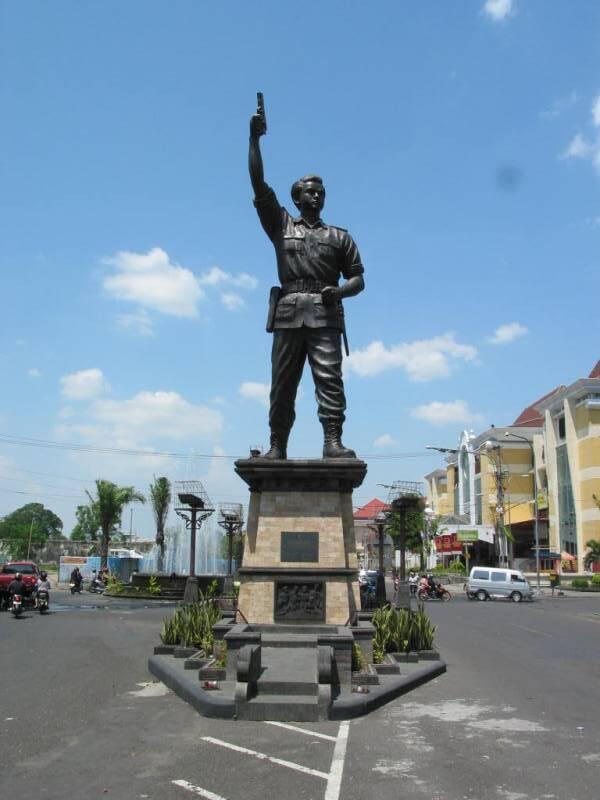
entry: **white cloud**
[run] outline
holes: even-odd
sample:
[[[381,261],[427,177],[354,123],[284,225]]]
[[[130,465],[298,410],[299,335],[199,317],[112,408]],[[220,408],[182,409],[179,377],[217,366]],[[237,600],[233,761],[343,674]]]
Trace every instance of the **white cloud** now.
[[[28,377],[33,378],[37,378],[41,377],[41,371],[37,368],[32,368],[27,371],[27,373]]]
[[[60,380],[62,387],[62,394],[66,397],[74,399],[90,399],[97,396],[110,388],[100,368],[91,368],[63,376]]]
[[[518,338],[522,337],[528,333],[528,328],[517,322],[513,322],[499,326],[494,332],[493,336],[489,337],[488,341],[493,344],[503,344],[511,342]]]
[[[571,141],[562,155],[562,158],[567,159],[576,158],[580,158],[584,159],[590,157],[593,152],[593,145],[580,134],[576,134]]]
[[[149,314],[144,308],[128,313],[117,316],[117,325],[121,328],[132,332],[141,336],[152,336],[154,332],[152,321]]]
[[[513,12],[514,6],[513,0],[486,0],[482,10],[485,14],[495,21],[500,21],[505,19]]]
[[[461,400],[455,400],[457,401],[445,402],[434,401],[428,404],[421,405],[411,410],[411,414],[414,418],[421,419],[434,425],[459,424],[481,422],[481,415],[472,412],[466,402]]]
[[[568,94],[558,98],[553,102],[549,108],[541,112],[541,116],[546,119],[554,119],[560,116],[578,103],[579,99],[578,93],[574,90],[568,93]]]
[[[575,135],[565,150],[560,157],[564,159],[579,159],[590,160],[600,174],[600,94],[595,99],[591,107],[592,123],[597,130],[596,137],[592,140],[587,139],[579,133]]]
[[[596,127],[600,127],[600,94],[595,99],[592,106],[592,112],[593,122]]]
[[[377,448],[381,448],[389,446],[395,445],[396,443],[392,436],[388,432],[375,439],[373,444]]]
[[[236,310],[246,305],[243,298],[239,294],[232,292],[228,293],[222,293],[221,298],[222,304],[229,310]]]
[[[134,302],[144,307],[169,315],[180,317],[197,317],[197,304],[204,294],[197,279],[190,270],[171,262],[167,253],[157,246],[146,253],[121,251],[111,258],[104,259],[106,263],[116,268],[116,274],[105,277],[103,284],[106,291],[117,299]]]
[[[244,272],[233,275],[215,266],[201,275],[198,280],[201,285],[212,286],[216,286],[226,284],[236,287],[246,289],[255,289],[258,284],[257,279]]]
[[[256,382],[243,382],[239,388],[239,392],[242,397],[258,401],[264,406],[268,408],[270,404],[270,386],[267,384]]]
[[[430,339],[394,345],[388,348],[381,341],[374,341],[365,348],[353,352],[345,362],[346,367],[352,372],[363,377],[376,375],[386,370],[398,368],[404,369],[412,381],[426,381],[451,375],[453,364],[460,361],[467,362],[473,361],[478,354],[475,347],[458,343],[453,333],[447,333]]]
[[[143,391],[126,401],[98,400],[91,406],[90,413],[92,420],[108,426],[112,440],[141,442],[149,441],[159,435],[161,438],[182,440],[193,437],[212,438],[222,430],[223,418],[221,413],[205,406],[195,405],[187,401],[178,393],[170,391]]]

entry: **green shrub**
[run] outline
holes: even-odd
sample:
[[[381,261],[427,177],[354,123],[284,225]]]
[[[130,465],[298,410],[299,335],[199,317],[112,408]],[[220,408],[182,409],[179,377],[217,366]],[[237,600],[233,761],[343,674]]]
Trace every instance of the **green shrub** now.
[[[459,561],[454,561],[448,568],[448,572],[451,573],[466,574],[466,568],[463,563]]]
[[[161,588],[155,575],[150,575],[148,582],[147,590],[149,594],[153,595],[157,595],[161,594]]]
[[[432,649],[434,640],[435,628],[425,611],[422,602],[417,612],[413,612],[407,609],[380,608],[376,610],[373,616],[373,624],[375,628],[375,633],[373,640],[374,663],[381,663],[386,652],[406,652]]]
[[[204,650],[207,655],[212,654],[214,642],[213,626],[221,616],[217,603],[210,597],[201,594],[199,601],[176,609],[172,618],[164,621],[160,637],[164,644],[177,645],[185,647],[196,647]]]
[[[362,651],[358,643],[354,641],[352,649],[352,671],[355,672],[363,670],[365,665],[363,656]]]
[[[600,586],[600,573],[593,575],[591,581],[592,586]]]
[[[572,588],[580,589],[584,589],[588,588],[589,584],[588,580],[584,578],[574,578],[571,583]]]

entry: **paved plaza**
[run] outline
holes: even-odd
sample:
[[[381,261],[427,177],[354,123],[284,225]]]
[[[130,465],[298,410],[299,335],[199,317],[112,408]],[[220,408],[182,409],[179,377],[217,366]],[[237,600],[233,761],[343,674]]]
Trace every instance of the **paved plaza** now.
[[[17,622],[7,613],[0,614],[0,673],[2,677],[0,740],[3,767],[0,777],[1,793],[25,792],[31,797],[142,798],[184,800],[195,796],[216,800],[261,800],[265,797],[314,800],[423,798],[441,800],[586,800],[600,777],[600,727],[597,711],[600,694],[600,595],[545,598],[530,604],[467,602],[460,594],[447,604],[429,604],[428,609],[439,629],[438,643],[448,663],[448,673],[367,717],[350,722],[288,723],[231,722],[204,718],[148,675],[145,664],[164,617],[172,607],[54,593],[55,612],[44,618],[31,612]]]

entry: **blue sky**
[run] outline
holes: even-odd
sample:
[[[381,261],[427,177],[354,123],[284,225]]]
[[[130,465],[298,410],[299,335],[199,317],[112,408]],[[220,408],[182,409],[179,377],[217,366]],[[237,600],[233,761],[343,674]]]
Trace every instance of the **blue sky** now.
[[[267,179],[289,209],[291,182],[307,171],[323,174],[328,192],[324,220],[350,229],[365,264],[366,291],[345,304],[352,357],[344,365],[349,409],[344,441],[369,461],[368,479],[354,497],[358,505],[386,492],[376,484],[418,479],[442,462],[424,451],[425,444],[455,445],[462,429],[510,423],[524,407],[556,385],[588,374],[597,359],[600,222],[600,6],[593,1],[481,0],[454,2],[233,3],[62,0],[20,3],[0,2],[1,213],[0,434],[95,448],[180,453],[182,458],[11,445],[0,437],[0,515],[37,498],[61,515],[69,532],[77,505],[98,476],[146,489],[153,475],[201,479],[214,501],[247,501],[246,487],[234,476],[232,458],[268,441],[266,397],[270,375],[270,338],[264,331],[268,290],[275,281],[275,257],[255,215],[246,167],[248,127],[257,89],[264,91],[270,132],[262,142]],[[303,380],[289,455],[319,457],[321,436],[309,372]],[[153,536],[150,513],[136,510],[135,526],[139,535]]]

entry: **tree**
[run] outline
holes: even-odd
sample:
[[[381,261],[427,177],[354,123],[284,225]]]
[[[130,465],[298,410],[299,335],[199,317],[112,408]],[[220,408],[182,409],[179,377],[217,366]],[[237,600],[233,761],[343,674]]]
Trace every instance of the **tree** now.
[[[161,572],[163,568],[163,564],[165,547],[165,526],[171,501],[171,485],[169,480],[165,477],[158,477],[150,486],[150,496],[156,524],[156,543],[159,548],[160,554],[158,567],[158,571]]]
[[[239,568],[242,562],[245,544],[245,532],[239,531],[232,536],[232,557]],[[221,557],[226,560],[228,559],[228,535],[223,535],[221,539]]]
[[[144,503],[146,498],[131,486],[120,487],[108,480],[96,479],[96,499],[87,492],[90,499],[90,504],[99,518],[101,530],[101,567],[107,567],[109,545],[113,529],[119,526],[124,507],[132,502],[139,502]]]
[[[44,545],[51,538],[57,539],[62,537],[63,524],[59,517],[40,503],[30,503],[21,507],[0,520],[0,543],[12,559],[21,559],[31,555],[31,548]]]
[[[590,539],[586,544],[588,551],[585,556],[584,561],[585,565],[587,569],[591,569],[595,563],[600,562],[600,540],[596,539]]]
[[[405,520],[405,534],[404,545],[406,550],[419,555],[421,563],[421,570],[424,570],[424,557],[422,533],[424,529],[424,516],[423,512],[415,509],[411,509],[406,511]],[[386,531],[393,541],[394,549],[401,549],[402,545],[401,514],[398,512],[392,512],[389,516]]]
[[[77,523],[72,530],[70,538],[74,541],[81,541],[90,543],[98,541],[98,535],[100,531],[100,520],[95,505],[91,503],[87,505],[81,505],[77,507],[76,512]]]

